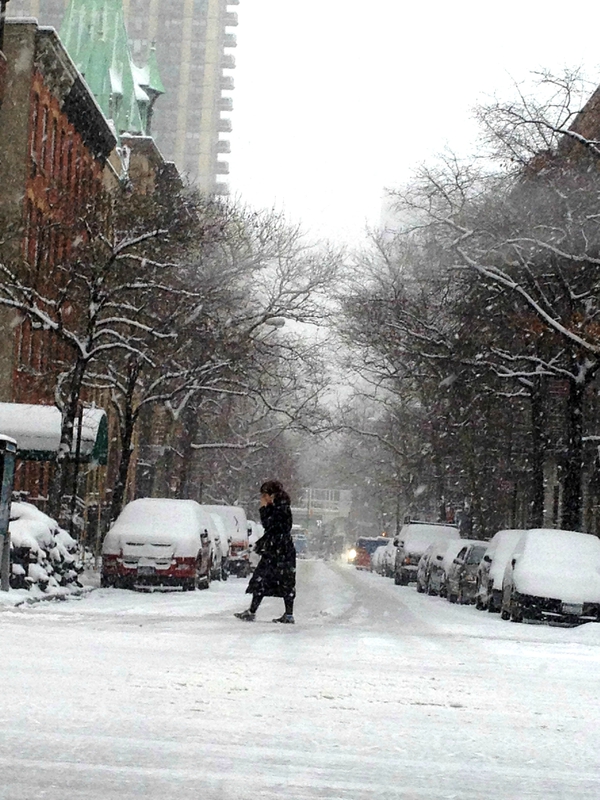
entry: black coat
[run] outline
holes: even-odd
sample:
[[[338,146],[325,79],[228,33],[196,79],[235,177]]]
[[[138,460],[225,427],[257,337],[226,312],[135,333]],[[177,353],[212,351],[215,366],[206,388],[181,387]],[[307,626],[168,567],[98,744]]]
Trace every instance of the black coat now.
[[[296,552],[291,534],[292,516],[289,504],[280,502],[260,507],[261,522],[264,528],[264,535],[256,542],[255,551],[262,557],[249,582],[247,593],[265,596],[284,597],[295,597],[296,561]]]

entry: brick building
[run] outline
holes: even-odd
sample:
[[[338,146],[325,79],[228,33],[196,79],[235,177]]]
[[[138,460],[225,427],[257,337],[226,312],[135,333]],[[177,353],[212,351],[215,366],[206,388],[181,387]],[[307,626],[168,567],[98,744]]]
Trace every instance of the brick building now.
[[[118,174],[113,163],[116,139],[109,125],[53,29],[39,27],[35,20],[7,21],[4,33],[4,51],[7,61],[5,96],[0,112],[0,219],[4,236],[1,260],[18,274],[32,276],[40,293],[50,298],[60,289],[60,273],[56,268],[69,257],[73,243],[83,236],[81,213],[88,205],[102,204],[105,197],[119,186]],[[0,401],[53,405],[58,365],[61,361],[64,346],[51,331],[33,327],[29,321],[5,312],[0,323]],[[39,500],[41,505],[48,492],[51,465],[47,462],[25,461],[18,465],[15,487],[31,500]],[[98,493],[102,491],[105,470],[100,469],[90,479]]]

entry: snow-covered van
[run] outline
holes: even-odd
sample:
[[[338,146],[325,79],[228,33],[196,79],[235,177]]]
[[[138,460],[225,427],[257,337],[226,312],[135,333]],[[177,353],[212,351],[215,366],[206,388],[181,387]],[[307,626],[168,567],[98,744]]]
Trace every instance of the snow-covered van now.
[[[135,500],[127,504],[105,537],[102,550],[101,586],[133,587],[137,585],[179,586],[186,590],[209,587],[211,576],[211,547],[210,534],[206,527],[206,519],[199,504],[192,500],[145,498]]]
[[[394,541],[397,547],[394,580],[396,585],[405,585],[412,581],[416,581],[418,565],[421,557],[430,544],[436,541],[460,538],[459,529],[455,526],[445,523],[437,523],[414,521],[405,524]]]
[[[222,521],[231,540],[229,555],[229,573],[242,577],[249,575],[252,570],[250,559],[248,532],[248,524],[244,510],[238,506],[214,505],[205,505],[201,507],[219,516]]]
[[[574,624],[589,621],[600,622],[600,539],[592,535],[578,532],[550,529],[533,529],[523,532],[505,568],[501,612],[502,618],[518,622],[525,618],[570,623]]]

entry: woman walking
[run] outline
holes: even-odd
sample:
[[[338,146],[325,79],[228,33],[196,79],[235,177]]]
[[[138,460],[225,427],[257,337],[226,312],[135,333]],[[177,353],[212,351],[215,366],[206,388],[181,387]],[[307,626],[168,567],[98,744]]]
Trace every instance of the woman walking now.
[[[290,624],[294,623],[293,609],[295,594],[296,562],[296,552],[291,534],[292,524],[291,502],[280,481],[268,481],[263,483],[260,490],[261,496],[259,512],[265,534],[257,541],[254,551],[262,557],[249,582],[246,592],[254,595],[249,609],[235,614],[240,620],[253,621],[264,596],[282,597],[285,604],[285,613],[272,621]]]

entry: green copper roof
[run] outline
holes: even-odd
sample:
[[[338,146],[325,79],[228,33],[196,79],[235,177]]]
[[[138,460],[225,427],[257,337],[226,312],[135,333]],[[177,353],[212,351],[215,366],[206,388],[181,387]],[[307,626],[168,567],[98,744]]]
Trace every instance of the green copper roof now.
[[[70,0],[60,31],[60,36],[67,50],[85,79],[107,118],[112,119],[119,133],[148,134],[148,112],[156,96],[164,92],[158,71],[155,54],[151,51],[148,64],[142,68],[136,67],[132,58],[125,24],[122,0]]]

